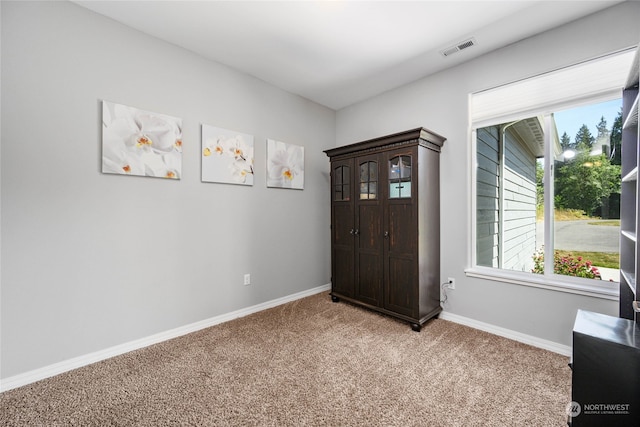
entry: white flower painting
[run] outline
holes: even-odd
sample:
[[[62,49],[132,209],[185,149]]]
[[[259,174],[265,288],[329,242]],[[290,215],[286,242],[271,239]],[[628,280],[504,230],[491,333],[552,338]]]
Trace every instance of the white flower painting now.
[[[180,179],[182,164],[182,119],[143,110],[103,100],[102,105],[102,173],[158,177],[172,179]]]
[[[202,124],[202,182],[211,182],[247,185],[253,185],[254,171],[254,136]]]
[[[267,187],[298,189],[304,189],[304,147],[269,139],[267,141]]]

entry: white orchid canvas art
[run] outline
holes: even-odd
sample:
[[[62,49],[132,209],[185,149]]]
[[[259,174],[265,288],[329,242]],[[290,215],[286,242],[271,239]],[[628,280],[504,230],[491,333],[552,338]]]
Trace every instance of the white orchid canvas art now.
[[[180,179],[182,164],[182,119],[162,114],[146,111],[120,104],[103,101],[102,106],[103,123],[102,128],[102,172],[126,175],[147,176],[174,179]]]
[[[304,189],[304,147],[279,141],[267,139],[267,186],[281,188],[300,189]]]
[[[254,170],[254,136],[203,124],[202,129],[202,182],[226,183],[253,186]]]

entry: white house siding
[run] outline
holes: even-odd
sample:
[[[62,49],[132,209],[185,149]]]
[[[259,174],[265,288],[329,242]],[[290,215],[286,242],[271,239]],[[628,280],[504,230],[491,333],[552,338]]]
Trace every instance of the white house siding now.
[[[476,224],[477,242],[477,265],[521,271],[530,271],[533,265],[532,260],[536,245],[536,158],[509,127],[506,131],[504,145],[504,168],[500,164],[501,159],[500,126],[491,126],[477,130],[477,220]],[[501,211],[500,178],[503,173],[502,215]],[[500,231],[503,227],[502,244],[500,240]]]
[[[503,199],[504,197],[503,220],[503,268],[511,270],[530,271],[533,265],[532,258],[536,248],[536,158],[508,128],[505,135],[505,158]]]
[[[477,238],[476,249],[477,265],[499,268],[499,208],[500,155],[499,130],[497,126],[477,129],[477,197],[476,230]]]

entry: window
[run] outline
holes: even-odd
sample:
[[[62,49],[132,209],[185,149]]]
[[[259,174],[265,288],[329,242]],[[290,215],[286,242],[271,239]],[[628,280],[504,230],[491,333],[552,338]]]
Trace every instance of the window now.
[[[619,133],[621,105],[620,96],[632,58],[632,51],[612,55],[565,69],[476,94],[471,95],[472,139],[475,163],[473,223],[473,267],[466,272],[471,275],[550,288],[556,288],[615,299],[619,277],[619,224],[620,162]]]
[[[347,166],[337,166],[334,171],[335,180],[334,189],[334,201],[349,201],[350,197],[350,168]]]
[[[360,164],[360,199],[377,199],[378,185],[378,166],[377,162],[371,161]]]
[[[411,198],[411,167],[412,165],[410,156],[399,156],[392,158],[389,162],[389,198]]]

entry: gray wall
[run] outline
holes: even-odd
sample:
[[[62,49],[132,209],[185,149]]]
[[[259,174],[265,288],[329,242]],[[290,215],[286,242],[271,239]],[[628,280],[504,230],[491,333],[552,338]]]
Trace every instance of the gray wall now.
[[[1,82],[1,222],[0,379],[329,283],[329,215],[328,162],[321,150],[423,125],[449,138],[441,154],[442,276],[458,279],[444,309],[460,315],[567,345],[577,307],[616,314],[616,302],[466,277],[470,239],[468,93],[532,75],[639,42],[640,4],[629,2],[350,107],[336,113],[65,2],[18,3],[0,2],[2,23]],[[100,102],[102,98],[184,119],[183,179],[178,181],[100,174]],[[200,123],[254,134],[256,143],[256,178],[253,188],[200,182]],[[265,141],[268,137],[306,146],[305,191],[265,189]],[[242,286],[243,273],[251,273],[254,285]]]
[[[577,308],[581,308],[616,315],[618,302],[537,288],[475,278],[465,277],[465,269],[470,266],[470,171],[475,165],[470,164],[470,144],[468,110],[468,97],[470,93],[528,77],[636,44],[640,41],[640,2],[625,2],[594,15],[514,44],[458,66],[341,110],[337,114],[337,146],[424,125],[447,138],[441,156],[441,276],[457,278],[456,289],[449,292],[445,310],[472,319],[566,345],[571,344],[571,331]]]
[[[1,264],[1,379],[325,284],[330,280],[328,159],[321,151],[335,144],[335,112],[126,27],[67,2],[2,2],[2,63]],[[101,174],[101,99],[183,118],[183,178],[179,181]],[[251,187],[200,182],[200,123],[252,134],[255,138],[255,184]],[[305,146],[306,166],[304,191],[265,188],[266,137]],[[251,273],[253,285],[243,286],[243,273]]]

